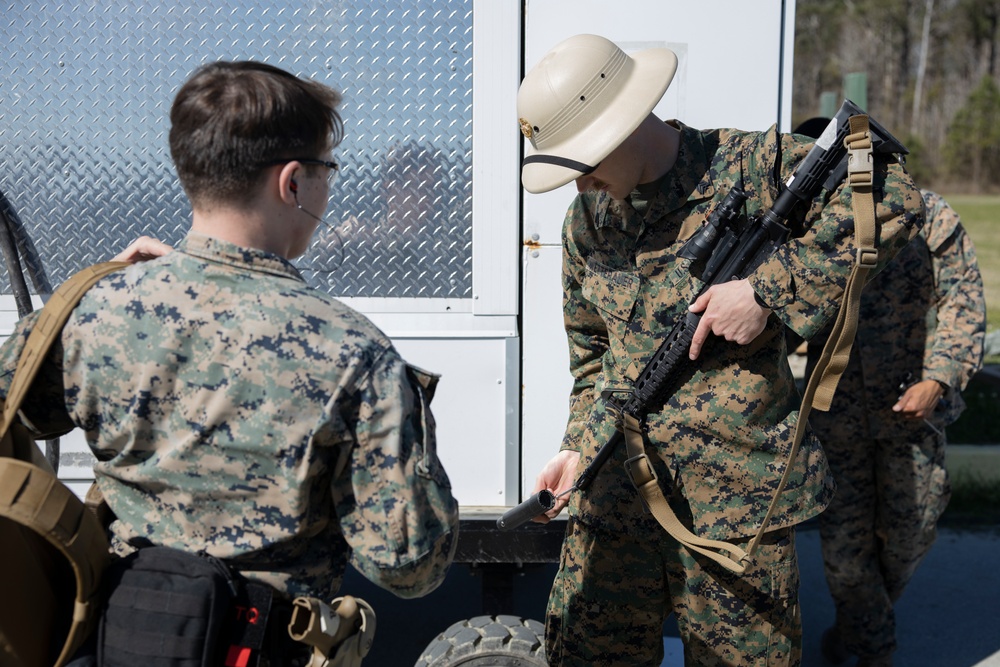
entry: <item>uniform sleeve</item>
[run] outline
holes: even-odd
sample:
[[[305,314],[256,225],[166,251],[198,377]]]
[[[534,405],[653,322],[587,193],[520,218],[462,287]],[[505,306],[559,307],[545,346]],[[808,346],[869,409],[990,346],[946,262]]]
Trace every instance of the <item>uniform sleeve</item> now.
[[[0,348],[0,395],[5,401],[12,383],[17,363],[31,329],[38,316],[37,312],[28,315],[18,321],[13,331]]]
[[[570,371],[574,381],[570,399],[568,423],[560,450],[581,451],[583,436],[588,427],[589,418],[596,400],[596,380],[602,369],[602,357],[609,347],[608,332],[604,321],[595,305],[583,297],[583,284],[586,273],[586,264],[577,240],[572,233],[589,214],[581,197],[577,197],[568,211],[563,233],[563,302],[564,324],[568,339]]]
[[[74,426],[65,408],[64,388],[61,364],[62,350],[60,342],[56,341],[46,361],[41,367],[21,407],[21,420],[37,440],[61,436],[72,430]],[[18,321],[13,332],[0,348],[0,397],[6,400],[15,372],[18,361],[33,327],[40,314],[40,309],[25,316]]]
[[[362,384],[356,432],[358,440],[351,453],[350,489],[339,488],[334,483],[333,495],[345,537],[353,552],[352,563],[369,580],[403,598],[419,597],[432,591],[442,582],[452,561],[457,543],[459,515],[457,502],[452,495],[450,483],[436,452],[435,423],[429,406],[436,378],[407,364],[391,349],[380,359]]]
[[[942,198],[929,192],[925,198],[927,203],[927,225],[924,233],[928,240],[934,276],[937,322],[927,342],[924,366],[924,378],[937,380],[960,391],[964,389],[971,378],[982,366],[986,324],[986,310],[982,279],[979,269],[973,244],[962,226],[958,215]]]
[[[749,277],[755,291],[783,322],[799,336],[809,340],[837,313],[845,286],[855,261],[854,220],[851,188],[842,183],[834,192],[823,191],[810,205],[792,239],[781,247]],[[874,178],[878,255],[876,272],[881,270],[918,232],[924,220],[922,197],[899,163],[877,158]],[[780,142],[780,162],[778,166],[783,180],[787,179],[812,145],[801,143],[790,135],[777,135],[775,141]]]

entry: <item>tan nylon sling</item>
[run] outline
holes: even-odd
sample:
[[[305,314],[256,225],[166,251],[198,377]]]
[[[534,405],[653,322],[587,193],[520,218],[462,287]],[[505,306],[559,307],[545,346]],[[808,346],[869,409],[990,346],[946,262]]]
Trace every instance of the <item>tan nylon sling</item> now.
[[[877,262],[875,211],[873,195],[873,155],[867,115],[856,115],[849,119],[850,131],[844,142],[848,152],[848,168],[847,183],[852,189],[856,253],[854,266],[847,282],[836,322],[807,385],[800,408],[791,448],[786,459],[784,471],[759,529],[745,551],[728,542],[697,537],[679,521],[663,494],[645,453],[641,428],[636,418],[625,415],[623,430],[627,451],[626,467],[647,508],[665,530],[687,548],[710,558],[735,573],[742,574],[765,533],[787,482],[804,435],[812,407],[822,411],[828,411],[839,380],[846,368],[857,327],[861,293]]]
[[[39,316],[21,354],[0,418],[0,512],[9,521],[0,522],[4,546],[0,551],[0,572],[17,572],[15,576],[4,575],[9,585],[0,608],[0,664],[48,664],[58,650],[55,666],[64,664],[88,636],[95,625],[100,579],[109,558],[109,546],[102,526],[70,489],[54,475],[26,428],[14,419],[28,390],[69,316],[83,294],[101,277],[128,265],[122,262],[110,262],[86,268],[62,284],[53,294]],[[77,586],[71,610],[64,606],[65,591],[53,589],[52,569],[58,566],[29,542],[43,539],[69,562]],[[50,637],[55,628],[62,628],[66,636],[60,647],[60,637]],[[72,622],[60,621],[71,611]],[[39,458],[43,466],[31,463]]]
[[[293,600],[293,609],[288,631],[290,638],[313,648],[313,656],[309,667],[360,667],[372,647],[376,626],[375,610],[363,599],[346,595],[334,599],[329,605],[317,598],[301,596]]]

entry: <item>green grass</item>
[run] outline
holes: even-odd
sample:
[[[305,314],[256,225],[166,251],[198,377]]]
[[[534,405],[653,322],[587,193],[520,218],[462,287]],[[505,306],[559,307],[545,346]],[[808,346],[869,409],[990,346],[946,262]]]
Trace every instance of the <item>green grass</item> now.
[[[1000,330],[1000,195],[950,195],[941,193],[961,217],[963,225],[975,245],[980,270],[983,277],[985,298],[987,306],[987,331]],[[1000,361],[999,357],[990,361]]]
[[[948,505],[942,517],[942,523],[946,525],[989,525],[996,526],[1000,518],[1000,483],[965,471],[951,475],[952,495]]]

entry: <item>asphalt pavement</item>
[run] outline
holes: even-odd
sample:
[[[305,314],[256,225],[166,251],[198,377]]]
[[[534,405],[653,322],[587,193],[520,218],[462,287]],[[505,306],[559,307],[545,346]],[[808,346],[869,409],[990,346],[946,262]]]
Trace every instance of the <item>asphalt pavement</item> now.
[[[1000,667],[1000,524],[969,527],[946,521],[939,528],[939,537],[897,605],[897,634],[899,647],[895,657],[895,667]],[[374,587],[351,569],[342,590],[366,598],[378,612],[378,632],[372,653],[365,661],[365,667],[399,667],[413,664],[431,638],[456,621],[484,614],[484,597],[480,592],[481,585],[491,577],[490,570],[455,564],[442,587],[421,600],[401,600]],[[818,529],[814,520],[799,527],[797,533],[803,630],[803,667],[829,667],[819,652],[820,633],[833,622],[834,611],[823,574]],[[514,580],[510,606],[504,605],[505,614],[541,620],[556,565],[526,566]],[[681,645],[671,618],[665,626],[663,667],[679,667],[684,664]],[[840,666],[852,667],[853,660]]]
[[[961,527],[944,525],[940,527],[938,539],[896,607],[898,649],[894,657],[895,667],[1000,667],[1000,526]],[[803,642],[803,667],[825,667],[830,664],[822,658],[819,648],[820,634],[833,623],[834,609],[824,580],[818,528],[808,522],[796,532],[801,582],[800,595],[804,635]],[[683,663],[680,640],[668,635],[664,640],[666,655],[661,667],[680,667]],[[849,660],[843,667],[853,665]]]

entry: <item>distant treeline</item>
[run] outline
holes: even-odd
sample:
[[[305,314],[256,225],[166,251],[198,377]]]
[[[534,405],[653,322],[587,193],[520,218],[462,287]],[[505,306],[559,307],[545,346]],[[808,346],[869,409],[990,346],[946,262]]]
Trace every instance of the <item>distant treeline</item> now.
[[[841,96],[846,75],[866,74],[868,111],[907,145],[911,152],[907,165],[920,184],[951,191],[1000,192],[1000,0],[797,0],[794,69],[793,125],[819,113],[821,93],[832,91]]]

